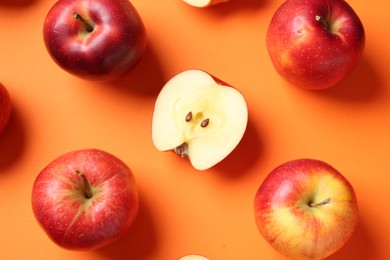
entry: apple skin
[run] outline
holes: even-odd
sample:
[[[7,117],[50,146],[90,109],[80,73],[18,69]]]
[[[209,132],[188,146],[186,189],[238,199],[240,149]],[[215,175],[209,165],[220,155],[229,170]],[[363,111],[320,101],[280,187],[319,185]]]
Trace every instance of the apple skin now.
[[[123,236],[132,225],[138,212],[139,204],[138,193],[134,177],[128,166],[118,158],[106,152],[96,149],[86,149],[69,152],[59,157],[53,161],[39,173],[34,183],[32,191],[32,206],[33,212],[38,222],[52,240],[61,247],[72,250],[93,250],[111,243]],[[91,189],[92,197],[87,199],[84,182],[77,171],[84,173],[89,182]]]
[[[123,76],[134,68],[142,56],[146,48],[147,40],[145,28],[140,16],[132,4],[127,0],[59,0],[49,11],[44,22],[43,31],[45,45],[50,55],[57,64],[65,70],[72,74],[87,80],[102,81],[113,81]],[[83,19],[93,27],[93,31],[89,32],[81,21],[74,16],[75,13],[79,14]]]
[[[294,259],[322,259],[338,251],[349,240],[355,229],[358,219],[358,208],[357,199],[353,187],[342,174],[325,162],[313,159],[297,159],[283,164],[274,169],[265,179],[256,193],[254,202],[255,220],[259,232],[270,245],[278,252]]]
[[[329,88],[335,86],[349,74],[360,60],[365,46],[365,31],[361,21],[350,5],[345,0],[287,0],[276,11],[269,25],[266,36],[266,45],[271,60],[277,72],[285,79],[295,85],[303,88],[316,90]]]
[[[11,102],[9,94],[7,90],[3,84],[1,82],[0,84],[0,135],[3,133],[9,122],[11,111]]]

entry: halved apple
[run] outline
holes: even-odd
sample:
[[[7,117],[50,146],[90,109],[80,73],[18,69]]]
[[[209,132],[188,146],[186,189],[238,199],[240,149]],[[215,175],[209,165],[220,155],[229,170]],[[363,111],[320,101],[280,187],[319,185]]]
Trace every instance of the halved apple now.
[[[230,0],[182,0],[186,3],[193,6],[198,7],[205,7],[217,4],[220,3],[227,2]]]
[[[208,260],[210,259],[206,257],[201,255],[189,254],[191,255],[186,255],[178,259],[179,260]]]
[[[178,74],[169,80],[158,95],[155,105],[152,122],[152,139],[155,146],[159,151],[166,151],[173,150],[183,158],[188,158],[195,169],[202,170],[208,169],[218,163],[231,153],[241,140],[246,130],[248,115],[247,104],[242,94],[236,89],[202,70],[188,70]]]

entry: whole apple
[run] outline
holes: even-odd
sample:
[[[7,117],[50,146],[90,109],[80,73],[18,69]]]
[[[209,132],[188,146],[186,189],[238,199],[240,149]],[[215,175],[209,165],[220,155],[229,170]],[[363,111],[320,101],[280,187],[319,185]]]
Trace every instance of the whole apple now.
[[[135,220],[139,206],[139,199],[134,177],[128,166],[118,158],[106,152],[95,149],[86,149],[69,152],[54,160],[40,172],[34,183],[32,191],[32,207],[34,215],[41,226],[52,240],[61,247],[74,250],[92,250],[106,245],[115,241],[124,235]]]
[[[334,86],[344,79],[353,69],[361,58],[365,44],[365,32],[361,21],[350,5],[345,0],[287,0],[276,11],[269,25],[266,37],[266,43],[269,55],[276,70],[283,78],[295,85],[308,89],[326,89]]]
[[[44,22],[43,31],[45,44],[49,53],[56,63],[65,70],[75,75],[88,80],[105,81],[113,81],[121,77],[133,69],[142,56],[146,47],[146,33],[144,25],[137,11],[131,3],[127,0],[59,0],[49,11]]]
[[[206,170],[220,162],[234,150],[241,140],[246,130],[248,117],[247,105],[243,96],[238,90],[207,72],[196,69],[192,69],[181,72],[170,79],[161,90],[157,98],[154,109],[152,121],[152,140],[155,147],[160,151],[174,151],[183,158],[188,158],[195,169],[200,170]]]
[[[3,84],[1,82],[0,84],[0,135],[3,133],[9,122],[11,111],[11,103],[9,94],[7,90]]]
[[[322,161],[311,159],[297,159],[283,164],[273,170],[265,179],[256,193],[254,202],[255,220],[259,232],[274,249],[288,257],[295,259],[322,259],[331,255],[344,246],[354,232],[358,219],[358,210],[357,199],[353,187],[343,175],[330,165]]]

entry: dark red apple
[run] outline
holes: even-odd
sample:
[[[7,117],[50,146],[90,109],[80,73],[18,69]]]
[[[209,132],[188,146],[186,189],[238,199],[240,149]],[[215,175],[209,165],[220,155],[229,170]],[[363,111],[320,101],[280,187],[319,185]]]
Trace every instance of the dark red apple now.
[[[350,5],[345,0],[287,0],[278,8],[269,25],[266,37],[266,43],[269,55],[277,72],[288,81],[298,86],[308,89],[323,89],[333,87],[345,78],[352,70],[360,60],[364,49],[365,41],[365,32],[361,21]]]
[[[2,134],[8,124],[11,112],[11,103],[9,94],[7,90],[1,82],[0,85],[0,135]]]
[[[46,233],[55,243],[64,248],[76,250],[92,250],[114,242],[126,233],[134,221],[138,212],[139,202],[138,194],[134,177],[128,166],[118,158],[106,152],[95,149],[86,149],[66,153],[53,161],[39,173],[34,183],[32,191],[32,209],[37,220]]]
[[[133,69],[142,56],[146,47],[146,33],[144,25],[135,7],[127,0],[58,0],[50,10],[45,20],[43,28],[44,40],[47,50],[56,63],[65,70],[84,79],[102,81],[112,81],[121,77]]]

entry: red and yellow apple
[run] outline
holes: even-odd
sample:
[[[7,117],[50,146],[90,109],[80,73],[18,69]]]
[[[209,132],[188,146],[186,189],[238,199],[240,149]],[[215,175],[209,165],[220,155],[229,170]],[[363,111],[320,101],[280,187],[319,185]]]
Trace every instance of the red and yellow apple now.
[[[92,250],[114,242],[124,235],[133,223],[137,215],[139,204],[138,194],[134,176],[126,164],[112,154],[96,149],[85,149],[70,152],[63,155],[54,160],[40,172],[34,183],[32,191],[32,208],[37,221],[51,239],[58,245],[66,249],[79,250]]]
[[[9,94],[7,90],[3,84],[1,82],[0,85],[0,136],[8,125],[11,112],[11,103]]]
[[[337,170],[323,161],[311,159],[297,159],[283,164],[271,171],[260,186],[255,196],[254,204],[255,220],[259,232],[270,245],[280,253],[293,259],[322,259],[331,255],[344,246],[354,232],[358,219],[358,205],[354,189],[347,179]]]
[[[105,81],[112,81],[117,79],[132,70],[141,58],[146,47],[146,34],[144,25],[135,7],[127,0],[58,0],[50,10],[47,15],[43,26],[44,41],[47,49],[50,55],[59,66],[70,73],[88,80]]]
[[[247,104],[242,94],[236,89],[204,71],[192,69],[182,72],[170,79],[161,90],[157,98],[154,109],[152,123],[152,142],[159,151],[174,151],[184,158],[188,158],[195,169],[202,170],[208,169],[221,161],[234,150],[241,140],[245,132],[248,118]]]
[[[363,25],[358,16],[349,4],[343,0],[286,0],[276,11],[269,25],[266,37],[266,45],[271,60],[277,72],[285,79],[293,84],[306,89],[326,89],[334,86],[347,77],[361,58],[365,44],[365,33]]]

